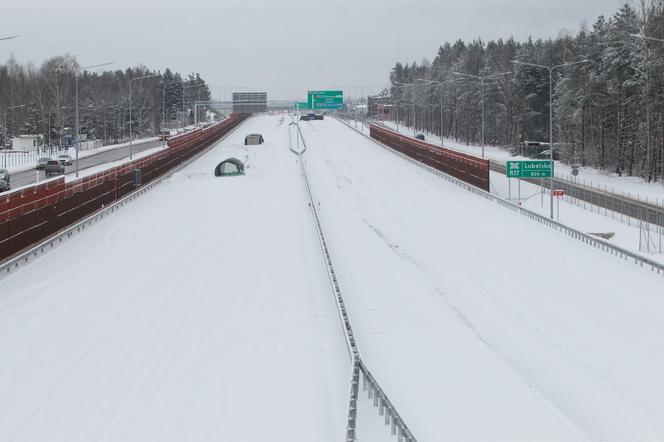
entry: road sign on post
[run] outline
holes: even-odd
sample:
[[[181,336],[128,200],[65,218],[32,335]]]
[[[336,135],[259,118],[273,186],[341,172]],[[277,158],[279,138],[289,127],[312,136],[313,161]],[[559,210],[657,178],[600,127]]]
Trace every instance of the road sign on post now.
[[[311,109],[343,109],[343,91],[335,90],[324,90],[322,91],[308,91],[308,107]]]
[[[546,160],[527,160],[525,161],[507,161],[506,170],[506,176],[509,178],[547,178],[551,177],[552,171],[552,165],[550,161]]]
[[[553,195],[559,197],[560,197],[564,196],[564,190],[559,189],[555,189],[553,192]]]
[[[309,106],[308,102],[296,102],[295,105],[295,109],[300,110],[305,109],[309,109]]]

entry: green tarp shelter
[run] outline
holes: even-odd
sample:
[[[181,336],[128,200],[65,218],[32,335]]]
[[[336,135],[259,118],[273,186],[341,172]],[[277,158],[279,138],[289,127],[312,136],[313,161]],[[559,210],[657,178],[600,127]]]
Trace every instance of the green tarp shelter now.
[[[223,161],[216,166],[215,171],[215,176],[231,176],[244,175],[244,167],[243,163],[239,160],[235,158],[230,158]]]

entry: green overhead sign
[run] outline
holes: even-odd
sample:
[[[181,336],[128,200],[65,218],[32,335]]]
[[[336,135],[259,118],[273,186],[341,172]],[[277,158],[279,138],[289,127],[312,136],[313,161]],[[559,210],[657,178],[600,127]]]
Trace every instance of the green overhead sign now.
[[[322,91],[308,91],[308,105],[310,109],[343,109],[343,91],[337,90],[324,90]]]
[[[308,102],[296,102],[295,105],[295,109],[309,109],[309,105]]]
[[[506,170],[506,176],[509,178],[547,178],[551,177],[552,171],[552,165],[550,161],[544,160],[536,161],[535,159],[530,161],[507,161]]]

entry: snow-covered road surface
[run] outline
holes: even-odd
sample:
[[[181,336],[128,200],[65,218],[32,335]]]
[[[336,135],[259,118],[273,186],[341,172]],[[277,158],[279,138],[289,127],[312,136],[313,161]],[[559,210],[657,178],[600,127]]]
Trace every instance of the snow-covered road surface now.
[[[350,378],[350,364],[296,159],[288,150],[288,117],[255,117],[203,157],[147,194],[0,283],[0,441],[154,440],[339,441],[344,437]],[[308,150],[304,156],[315,199],[363,358],[419,441],[659,441],[664,433],[664,304],[662,277],[590,247],[463,190],[395,156],[334,119],[301,123]],[[391,440],[363,392],[358,424],[361,441]],[[212,172],[217,163],[231,155],[247,162],[247,176],[214,179]],[[263,133],[266,145],[246,148],[240,144],[245,133]]]
[[[344,435],[351,367],[320,253],[298,167],[287,148],[287,126],[277,118],[251,119],[209,153],[143,197],[0,284],[0,441],[341,441]],[[214,178],[213,167],[231,155],[247,161],[247,176]],[[249,149],[241,145],[246,133],[263,132],[267,144]]]
[[[315,198],[320,199],[320,214],[363,357],[419,440],[508,441],[590,441],[661,440],[664,433],[664,282],[661,276],[592,248],[465,191],[401,159],[332,119],[301,124],[309,150],[305,156]]]

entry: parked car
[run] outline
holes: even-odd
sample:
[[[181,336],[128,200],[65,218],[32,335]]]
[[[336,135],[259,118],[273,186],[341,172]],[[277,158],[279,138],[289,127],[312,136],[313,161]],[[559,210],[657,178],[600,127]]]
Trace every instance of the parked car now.
[[[53,160],[49,159],[44,168],[45,174],[47,176],[55,174],[56,175],[61,175],[65,173],[65,166],[58,160]]]
[[[0,192],[9,190],[11,189],[10,180],[10,175],[7,169],[0,169]]]
[[[425,141],[425,135],[421,133],[417,133],[415,136],[416,139],[420,140]]]
[[[57,160],[60,161],[61,164],[65,166],[69,166],[73,165],[73,160],[71,156],[66,154],[62,154],[58,156]]]
[[[546,150],[542,151],[538,154],[536,156],[537,159],[550,159],[551,154],[551,150]],[[553,160],[560,160],[560,155],[558,151],[554,149],[553,152]]]
[[[36,168],[38,170],[44,170],[46,163],[52,159],[48,157],[42,157],[37,161]]]

